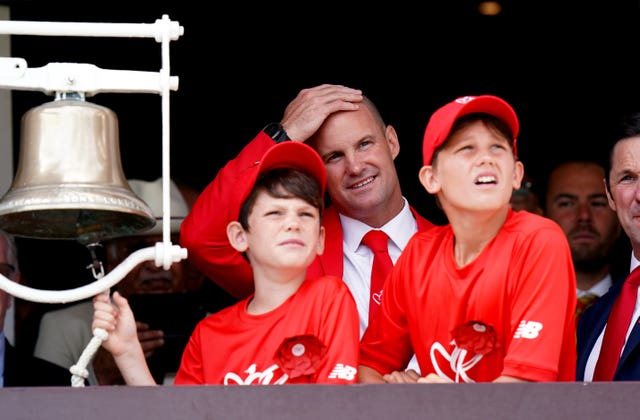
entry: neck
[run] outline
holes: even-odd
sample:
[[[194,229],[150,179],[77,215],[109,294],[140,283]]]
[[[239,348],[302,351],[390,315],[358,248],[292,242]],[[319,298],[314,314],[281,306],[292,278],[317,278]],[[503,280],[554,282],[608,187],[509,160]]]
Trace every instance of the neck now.
[[[600,281],[609,273],[609,264],[600,269],[587,272],[583,271],[576,270],[576,284],[578,289],[584,291],[588,290],[598,283]]]
[[[277,270],[271,275],[267,275],[264,271],[255,273],[254,271],[254,276],[255,290],[254,295],[248,305],[248,313],[255,315],[264,314],[277,308],[298,291],[304,280],[306,275],[306,270],[301,272],[297,270],[287,274]]]
[[[465,212],[455,217],[449,217],[449,220],[456,220],[451,225],[455,238],[454,253],[457,267],[463,267],[475,260],[484,249],[497,235],[504,224],[508,213],[508,207],[492,213],[471,213]]]
[[[366,210],[360,211],[342,211],[345,210],[338,207],[339,213],[366,224],[367,225],[374,228],[379,228],[385,225],[399,214],[404,207],[404,200],[401,195],[397,198],[384,203],[378,207],[367,207]]]

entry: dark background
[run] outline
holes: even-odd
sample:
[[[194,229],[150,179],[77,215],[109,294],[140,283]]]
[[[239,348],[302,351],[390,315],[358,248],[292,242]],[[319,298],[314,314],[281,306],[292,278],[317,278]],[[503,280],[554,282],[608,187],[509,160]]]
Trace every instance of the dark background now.
[[[397,163],[406,197],[426,214],[432,206],[418,182],[423,131],[431,112],[458,96],[489,93],[499,95],[511,103],[520,117],[522,129],[518,141],[521,158],[533,179],[542,178],[553,160],[563,155],[587,152],[606,154],[607,133],[618,113],[640,105],[637,54],[640,49],[640,8],[638,0],[602,2],[544,2],[520,0],[503,0],[503,14],[483,17],[477,13],[477,0],[451,0],[406,6],[399,1],[375,7],[372,3],[328,2],[297,3],[287,8],[270,2],[255,5],[239,2],[220,6],[189,1],[122,1],[88,2],[17,0],[8,2],[13,20],[151,23],[165,14],[185,28],[183,37],[171,43],[171,75],[180,77],[179,89],[171,94],[171,176],[201,189],[214,177],[218,169],[267,123],[281,118],[285,106],[302,88],[324,83],[336,83],[360,88],[378,104],[386,121],[396,127],[402,147]],[[39,67],[51,62],[81,62],[114,69],[160,71],[160,44],[151,39],[16,36],[12,37],[12,56],[26,58],[29,67]],[[161,174],[161,98],[155,94],[103,93],[87,99],[110,108],[119,116],[121,157],[128,178],[153,179]],[[26,110],[53,99],[41,92],[13,91],[15,127]],[[15,129],[16,145],[21,133]]]
[[[576,155],[606,156],[610,131],[618,115],[630,109],[640,109],[640,83],[637,58],[640,45],[640,3],[636,0],[602,2],[505,0],[500,16],[482,16],[477,13],[477,0],[442,0],[443,6],[431,1],[410,6],[399,2],[295,2],[287,7],[270,2],[256,4],[183,1],[55,1],[18,0],[1,2],[10,6],[12,20],[151,23],[165,14],[185,28],[183,36],[171,43],[171,75],[180,77],[179,89],[171,94],[171,176],[202,190],[226,161],[231,158],[268,122],[280,120],[285,107],[300,89],[324,83],[342,84],[362,89],[378,106],[387,122],[396,127],[402,148],[396,161],[405,197],[423,214],[438,223],[444,220],[418,182],[423,131],[431,113],[444,104],[462,95],[496,94],[513,105],[522,123],[517,145],[526,170],[540,186],[553,162]],[[151,39],[12,36],[12,56],[24,58],[31,69],[53,62],[92,63],[104,69],[159,71],[161,65],[160,44]],[[161,97],[155,94],[101,93],[86,100],[111,108],[119,117],[122,168],[128,178],[154,179],[161,175]],[[32,285],[41,288],[72,288],[92,280],[85,268],[88,256],[79,244],[22,239],[22,267]],[[16,166],[20,140],[20,119],[27,110],[53,99],[41,92],[12,91]],[[64,252],[63,260],[52,249]]]

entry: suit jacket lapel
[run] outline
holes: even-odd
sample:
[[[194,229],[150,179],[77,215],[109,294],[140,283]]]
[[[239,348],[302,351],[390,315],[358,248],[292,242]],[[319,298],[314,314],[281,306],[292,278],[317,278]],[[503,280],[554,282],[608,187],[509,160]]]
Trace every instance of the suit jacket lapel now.
[[[637,348],[640,343],[640,325],[638,321],[636,321],[625,345],[620,359],[619,366],[622,366],[630,354]]]

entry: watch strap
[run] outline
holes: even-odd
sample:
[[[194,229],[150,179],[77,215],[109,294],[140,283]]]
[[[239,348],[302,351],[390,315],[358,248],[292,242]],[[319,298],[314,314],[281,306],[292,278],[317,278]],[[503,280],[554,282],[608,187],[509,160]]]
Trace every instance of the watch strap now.
[[[291,140],[283,127],[279,122],[273,122],[266,125],[262,130],[273,139],[275,143],[280,143],[284,141],[288,141]]]

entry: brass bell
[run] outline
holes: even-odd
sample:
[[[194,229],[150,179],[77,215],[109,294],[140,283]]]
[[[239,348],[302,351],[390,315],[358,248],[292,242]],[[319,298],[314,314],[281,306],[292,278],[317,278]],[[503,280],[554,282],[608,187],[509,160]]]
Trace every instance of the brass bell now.
[[[81,98],[65,96],[31,109],[22,118],[22,133],[17,170],[12,184],[0,201],[0,228],[17,236],[47,239],[75,239],[82,243],[91,243],[114,237],[127,235],[152,228],[155,224],[155,218],[149,206],[132,191],[123,172],[120,156],[117,118],[114,112],[105,107],[85,101],[83,94]]]

